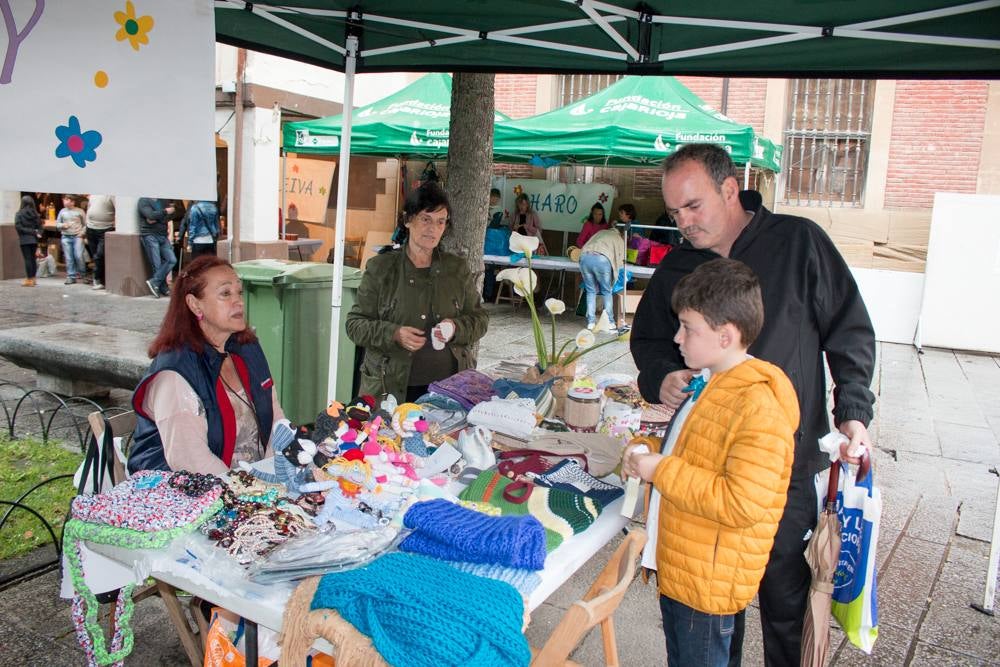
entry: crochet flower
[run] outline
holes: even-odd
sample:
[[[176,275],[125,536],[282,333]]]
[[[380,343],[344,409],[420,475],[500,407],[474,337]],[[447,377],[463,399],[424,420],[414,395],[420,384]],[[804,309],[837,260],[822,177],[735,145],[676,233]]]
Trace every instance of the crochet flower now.
[[[78,167],[85,168],[86,162],[97,160],[96,149],[102,142],[102,134],[94,129],[82,133],[78,117],[70,116],[66,126],[57,126],[55,133],[60,142],[55,151],[55,155],[59,158],[70,157]]]
[[[136,17],[135,8],[131,0],[126,0],[126,12],[116,11],[113,16],[120,27],[115,36],[117,41],[123,41],[127,38],[133,49],[138,51],[141,44],[149,44],[148,35],[154,25],[154,19],[148,15]]]

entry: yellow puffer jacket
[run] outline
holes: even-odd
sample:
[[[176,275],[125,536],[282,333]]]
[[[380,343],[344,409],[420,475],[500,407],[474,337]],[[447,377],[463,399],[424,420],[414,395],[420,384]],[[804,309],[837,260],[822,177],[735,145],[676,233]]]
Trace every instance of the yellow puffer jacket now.
[[[659,590],[664,595],[706,614],[733,614],[745,608],[756,593],[766,565],[786,499],[794,451],[794,433],[799,421],[799,409],[793,385],[779,368],[762,360],[750,359],[723,373],[713,375],[686,419],[673,452],[657,466],[653,483],[662,496],[658,531],[657,558]]]

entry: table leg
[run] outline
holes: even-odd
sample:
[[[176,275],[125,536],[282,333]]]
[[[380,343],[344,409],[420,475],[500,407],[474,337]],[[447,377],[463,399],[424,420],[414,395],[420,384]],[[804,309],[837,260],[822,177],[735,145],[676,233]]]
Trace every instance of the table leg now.
[[[245,664],[249,667],[255,667],[258,663],[258,627],[256,622],[244,619],[245,629],[245,644],[246,648],[245,655]]]
[[[196,639],[184,614],[180,603],[176,596],[176,588],[157,580],[156,585],[160,595],[163,600],[170,618],[178,634],[183,647],[193,667],[202,667],[204,663],[204,655],[203,648]]]

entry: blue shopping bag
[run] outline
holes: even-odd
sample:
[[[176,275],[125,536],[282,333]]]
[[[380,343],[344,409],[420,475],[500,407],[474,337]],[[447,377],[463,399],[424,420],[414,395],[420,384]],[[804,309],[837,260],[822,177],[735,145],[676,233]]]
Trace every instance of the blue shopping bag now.
[[[837,496],[837,509],[842,528],[840,556],[833,580],[832,613],[852,643],[866,653],[870,653],[878,634],[877,592],[875,562],[882,503],[880,490],[874,485],[874,472],[870,467],[866,476],[857,481],[849,472],[846,464],[842,464],[841,478],[842,484]]]

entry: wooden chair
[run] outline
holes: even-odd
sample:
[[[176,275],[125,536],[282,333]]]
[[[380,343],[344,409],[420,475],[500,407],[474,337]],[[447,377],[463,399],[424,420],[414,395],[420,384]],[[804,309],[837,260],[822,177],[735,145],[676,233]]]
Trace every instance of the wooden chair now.
[[[198,640],[185,617],[174,587],[154,579],[152,584],[141,587],[137,587],[132,596],[133,603],[137,603],[149,597],[158,596],[162,599],[184,649],[193,667],[201,667],[204,662],[203,642],[208,633],[208,627],[200,611],[198,598],[192,597],[189,603],[191,615],[196,621],[202,640]],[[128,478],[126,463],[132,436],[136,426],[136,415],[132,410],[106,418],[111,431],[110,438],[121,437],[121,447],[115,447],[115,458],[113,466],[113,477],[116,484]],[[99,443],[105,435],[105,415],[100,410],[88,414],[89,425]],[[99,601],[113,604],[117,598],[117,590],[113,595],[98,596]],[[114,634],[113,616],[111,634]]]
[[[584,596],[571,605],[540,650],[532,649],[531,666],[569,665],[577,664],[567,659],[592,628],[599,624],[602,632],[606,665],[618,667],[619,661],[613,622],[613,614],[620,604],[628,587],[636,576],[637,563],[647,539],[645,529],[633,528]]]

